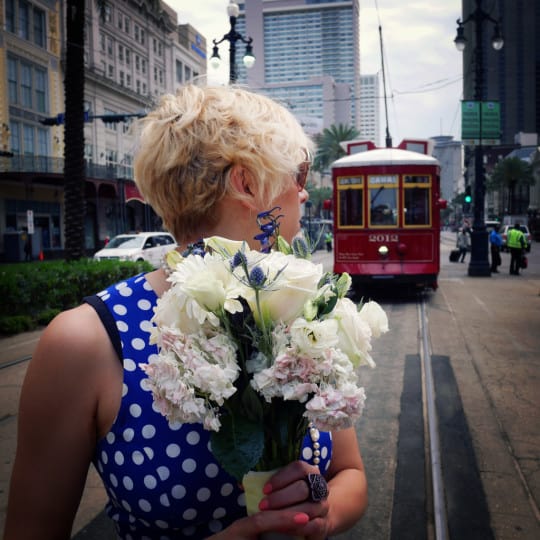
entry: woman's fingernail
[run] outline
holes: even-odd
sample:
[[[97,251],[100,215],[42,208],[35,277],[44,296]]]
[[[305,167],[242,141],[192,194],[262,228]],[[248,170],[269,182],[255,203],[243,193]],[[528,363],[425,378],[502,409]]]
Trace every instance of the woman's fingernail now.
[[[269,508],[269,503],[268,499],[262,499],[259,504],[258,506],[261,511]]]
[[[271,493],[272,491],[272,485],[269,483],[268,483],[264,485],[263,490],[262,489],[263,494],[267,495]]]
[[[299,513],[295,515],[293,519],[296,524],[305,524],[309,521],[309,517],[307,514],[303,513]]]

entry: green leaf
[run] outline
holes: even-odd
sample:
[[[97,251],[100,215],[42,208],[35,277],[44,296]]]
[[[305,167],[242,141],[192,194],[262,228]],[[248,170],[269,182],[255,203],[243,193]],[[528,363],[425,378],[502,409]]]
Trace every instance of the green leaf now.
[[[262,422],[263,416],[263,408],[260,397],[251,385],[247,385],[242,393],[241,400],[244,411],[249,420],[259,423]]]
[[[259,461],[263,453],[264,447],[264,435],[262,422],[253,422],[241,417],[234,418],[230,415],[226,415],[221,418],[222,425],[219,432],[212,432],[211,437],[212,451],[222,467],[240,482],[244,474],[253,469]]]

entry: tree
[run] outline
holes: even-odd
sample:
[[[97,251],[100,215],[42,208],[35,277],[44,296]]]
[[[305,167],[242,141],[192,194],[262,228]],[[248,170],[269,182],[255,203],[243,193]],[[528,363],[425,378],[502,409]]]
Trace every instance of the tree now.
[[[324,129],[321,134],[316,137],[317,149],[313,165],[313,169],[321,173],[325,172],[333,161],[345,155],[345,150],[340,146],[340,142],[354,139],[359,136],[359,132],[353,127],[348,126],[341,124],[337,124]]]
[[[64,86],[65,104],[64,195],[65,227],[65,255],[67,260],[78,260],[84,255],[84,229],[86,205],[85,200],[84,127],[84,28],[85,4],[84,0],[67,0],[66,15],[66,66]]]
[[[508,191],[508,212],[511,216],[521,210],[516,207],[516,188],[524,186],[528,187],[535,184],[535,178],[534,178],[531,165],[516,156],[512,156],[501,160],[496,164],[488,181],[487,185],[488,191],[493,191],[500,189]]]

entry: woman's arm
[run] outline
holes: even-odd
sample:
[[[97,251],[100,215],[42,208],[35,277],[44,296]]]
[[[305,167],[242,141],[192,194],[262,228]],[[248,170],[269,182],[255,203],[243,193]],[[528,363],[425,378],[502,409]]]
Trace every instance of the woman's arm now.
[[[22,388],[18,421],[18,439],[16,456],[12,474],[4,540],[41,539],[70,539],[72,525],[80,500],[96,441],[100,403],[100,388],[110,368],[112,346],[92,307],[82,306],[57,316],[44,332],[29,365]]]

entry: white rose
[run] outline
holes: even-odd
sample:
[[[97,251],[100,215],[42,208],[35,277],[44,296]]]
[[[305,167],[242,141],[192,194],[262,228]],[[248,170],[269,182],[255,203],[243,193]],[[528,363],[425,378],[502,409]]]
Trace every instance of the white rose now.
[[[231,257],[240,250],[241,252],[243,245],[247,251],[248,249],[247,244],[242,241],[236,241],[228,239],[223,237],[217,236],[212,236],[204,240],[205,246],[225,255]]]
[[[355,366],[367,364],[373,367],[376,365],[369,354],[371,347],[370,339],[372,334],[371,329],[365,320],[361,318],[356,306],[349,298],[342,298],[337,303],[332,315],[338,323],[338,338],[339,342],[338,347],[348,356],[350,360]]]
[[[303,354],[309,357],[317,358],[327,349],[338,345],[338,324],[336,320],[330,319],[319,321],[318,320],[309,322],[302,318],[298,318],[292,323],[290,331],[292,344]]]
[[[377,302],[369,301],[363,305],[359,313],[361,318],[370,326],[373,336],[377,338],[383,333],[389,332],[387,315]]]
[[[268,277],[266,290],[262,290],[259,296],[261,310],[266,321],[281,321],[288,324],[302,313],[303,307],[307,300],[313,298],[317,291],[317,286],[323,274],[322,265],[313,263],[304,259],[299,259],[292,255],[288,255],[278,252],[272,252],[262,257],[258,258],[257,263]],[[246,299],[257,317],[255,294],[250,294]]]

